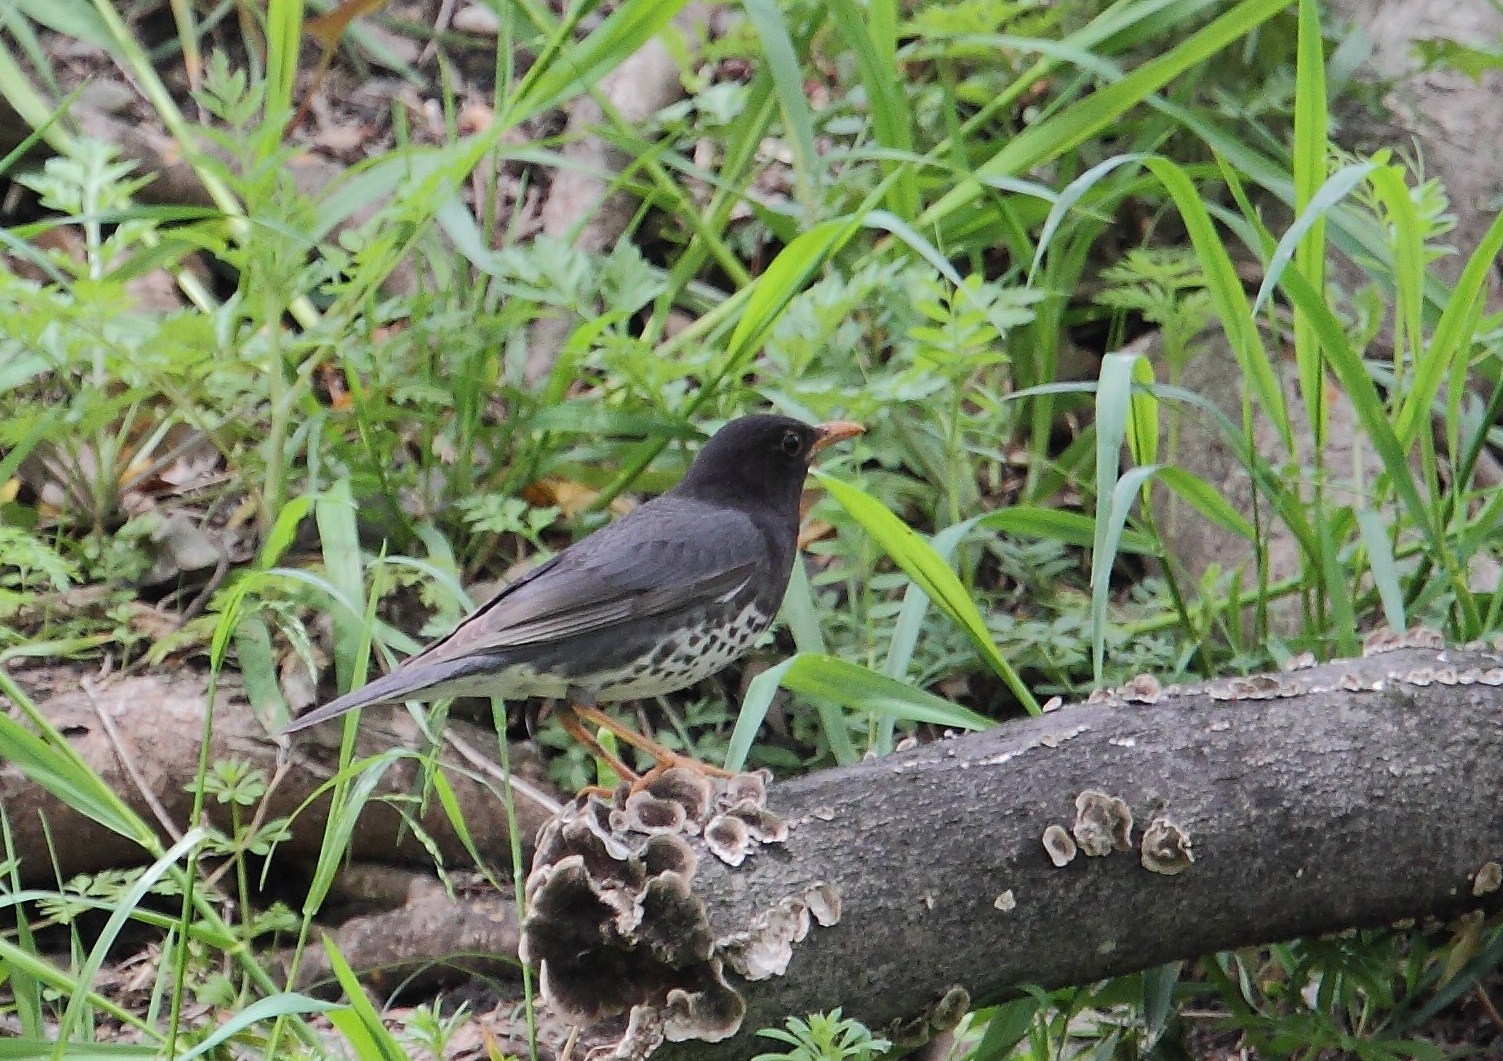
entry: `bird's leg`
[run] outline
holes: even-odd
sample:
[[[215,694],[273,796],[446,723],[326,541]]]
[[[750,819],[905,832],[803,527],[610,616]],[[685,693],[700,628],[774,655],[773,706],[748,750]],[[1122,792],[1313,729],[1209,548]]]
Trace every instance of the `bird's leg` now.
[[[699,761],[674,751],[623,724],[597,708],[575,704],[571,708],[578,717],[610,732],[620,740],[644,752],[653,758],[656,765],[651,771],[634,781],[633,788],[641,788],[670,767],[682,767],[699,774],[723,778],[734,777],[732,772]]]
[[[581,716],[587,711],[594,712],[594,709],[579,706],[572,703],[564,703],[558,712],[559,721],[564,729],[572,738],[605,763],[623,780],[636,784],[641,781],[641,776],[626,765],[621,759],[604,748],[596,738],[581,721]]]

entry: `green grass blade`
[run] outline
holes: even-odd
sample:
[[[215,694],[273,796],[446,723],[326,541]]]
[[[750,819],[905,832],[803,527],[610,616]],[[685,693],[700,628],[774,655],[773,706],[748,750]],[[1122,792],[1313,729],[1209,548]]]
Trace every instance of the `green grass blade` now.
[[[798,200],[807,214],[817,208],[815,189],[820,182],[817,176],[823,168],[815,141],[813,120],[805,87],[803,72],[784,16],[776,0],[745,0],[744,8],[761,41],[763,57],[771,77],[795,161],[793,167]]]
[[[407,1053],[386,1028],[354,972],[329,935],[325,934],[320,937],[330,966],[345,994],[349,1007],[326,1010],[328,1018],[341,1032],[362,1061],[406,1061]]]
[[[932,546],[872,497],[858,488],[816,471],[821,483],[900,568],[926,592],[940,609],[965,632],[985,660],[1031,714],[1039,714],[1039,708],[1031,692],[1000,652],[975,604],[950,566],[936,554]]]
[[[1381,207],[1380,215],[1387,238],[1386,260],[1392,275],[1395,370],[1402,380],[1410,362],[1425,359],[1423,325],[1426,266],[1425,226],[1403,168],[1397,164],[1376,167],[1370,178],[1373,192]],[[1319,288],[1323,275],[1304,269],[1306,279]],[[1426,399],[1419,402],[1421,408]]]
[[[1091,561],[1091,628],[1093,675],[1098,686],[1104,682],[1104,646],[1108,612],[1108,600],[1111,572],[1119,551],[1120,541],[1127,518],[1136,500],[1137,493],[1159,469],[1158,465],[1130,469],[1113,483],[1109,496],[1110,500],[1103,524],[1097,528],[1098,545],[1093,549]]]
[[[917,583],[910,583],[905,592],[883,664],[882,673],[893,680],[905,680],[925,618],[931,605],[931,598]],[[947,563],[955,548],[980,522],[981,518],[973,518],[937,532],[929,541],[936,554]],[[892,752],[896,718],[882,715],[878,721],[875,745],[879,755]]]
[[[1139,356],[1133,361],[1130,381],[1131,393],[1127,437],[1130,452],[1135,463],[1143,465],[1157,462],[1160,433],[1158,398],[1154,390],[1155,379],[1153,362],[1149,358]]]
[[[334,636],[334,656],[339,689],[346,690],[354,688],[367,655],[370,642],[369,628],[364,619],[365,591],[361,565],[361,553],[356,522],[356,507],[348,481],[339,481],[317,500],[314,508],[326,576],[340,598],[351,603],[358,610],[335,608],[330,615]]]
[[[362,761],[352,762],[308,797],[300,811],[313,802],[325,798],[330,788],[334,790],[333,802],[308,892],[302,904],[303,913],[311,916],[322,904],[333,884],[335,876],[344,863],[344,856],[365,806],[386,771],[411,753],[399,747]]]
[[[1027,285],[1033,286],[1035,279],[1056,234],[1070,212],[1088,192],[1113,171],[1127,164],[1142,162],[1147,157],[1141,154],[1124,154],[1109,158],[1095,165],[1069,183],[1053,202],[1037,240],[1035,254],[1029,269]]]
[[[1382,603],[1385,619],[1390,629],[1400,631],[1408,629],[1403,591],[1389,533],[1381,514],[1372,508],[1363,507],[1356,512],[1357,523],[1368,555],[1369,568]]]
[[[68,806],[102,826],[141,845],[153,855],[161,851],[155,832],[141,819],[95,774],[40,712],[7,672],[0,670],[0,692],[42,732],[41,737],[25,728],[7,714],[0,714],[0,758],[13,764],[28,778]]]
[[[158,1058],[163,1055],[158,1048],[115,1043],[94,1043],[82,1042],[66,1044],[59,1054],[56,1044],[50,1041],[35,1039],[20,1038],[16,1039],[0,1039],[0,1061],[32,1061],[49,1056],[60,1057],[69,1061],[120,1061],[133,1058]]]
[[[187,1051],[177,1055],[177,1061],[193,1061],[226,1043],[236,1035],[262,1021],[290,1015],[327,1012],[336,1008],[335,1004],[292,992],[285,992],[257,1000],[236,1013],[203,1040]]]
[[[969,520],[939,533],[944,535],[962,527],[966,533],[976,530],[987,530],[1019,536],[1057,541],[1069,545],[1090,549],[1095,543],[1095,521],[1084,514],[1060,509],[1026,505],[1004,508]],[[1147,555],[1158,555],[1160,550],[1152,538],[1143,533],[1126,529],[1120,540],[1119,551]],[[936,543],[941,535],[935,535]]]
[[[207,838],[207,832],[200,828],[193,828],[144,870],[120,896],[110,917],[95,940],[88,956],[76,972],[76,984],[59,1025],[59,1040],[52,1055],[55,1060],[64,1057],[64,1045],[73,1038],[89,1004],[90,988],[104,961],[125,925],[157,882],[193,849]]]
[[[991,719],[878,672],[832,656],[802,652],[753,678],[743,702],[743,709],[726,751],[725,769],[742,770],[758,730],[779,688],[784,688],[806,698],[826,701],[887,717],[963,729],[983,729],[995,724]]]
[[[266,113],[285,121],[292,113],[297,74],[299,70],[304,16],[304,0],[268,0],[266,22]]]
[[[0,964],[23,973],[32,980],[61,994],[65,994],[78,988],[79,984],[73,971],[62,968],[32,951],[20,947],[0,935]],[[90,1008],[109,1017],[146,1038],[160,1038],[160,1034],[133,1011],[90,989],[87,993],[87,1001]],[[42,1043],[41,1048],[22,1055],[33,1061],[46,1056],[57,1044],[51,1041]]]
[[[1023,174],[1047,159],[1060,156],[1120,119],[1126,112],[1185,72],[1203,62],[1287,8],[1287,0],[1244,0],[1166,53],[1147,62],[1116,83],[1105,86],[1073,106],[1048,119],[1030,125],[978,167],[975,173],[929,208],[915,224],[921,230],[936,226],[951,214],[979,198],[985,178]]]
[[[1182,468],[1165,466],[1160,466],[1156,478],[1204,517],[1223,529],[1254,543],[1257,539],[1256,529],[1242,514],[1235,509],[1222,493],[1200,478]]]
[[[1169,192],[1185,225],[1206,278],[1207,287],[1240,371],[1263,410],[1277,429],[1287,452],[1294,452],[1293,435],[1282,392],[1253,320],[1235,267],[1195,185],[1182,167],[1164,158],[1150,157],[1144,162]]]
[[[806,571],[801,559],[794,564],[782,609],[782,616],[791,630],[798,652],[823,654],[826,648]],[[832,755],[838,764],[846,765],[859,761],[860,755],[852,740],[844,717],[839,706],[828,700],[816,699],[813,702]]]
[[[1093,677],[1098,686],[1103,681],[1106,598],[1110,570],[1115,561],[1115,551],[1108,546],[1115,498],[1120,479],[1122,449],[1126,439],[1131,405],[1134,365],[1142,355],[1112,352],[1103,358],[1096,393],[1094,424],[1096,436],[1095,471],[1095,512],[1092,548],[1092,643]]]
[[[1317,289],[1323,289],[1326,247],[1325,212],[1310,209],[1327,173],[1329,149],[1327,140],[1328,108],[1324,71],[1323,38],[1318,4],[1313,0],[1299,0],[1298,13],[1293,158],[1294,209],[1297,217],[1310,216],[1308,231],[1296,246],[1295,257],[1302,272]],[[1294,347],[1301,396],[1306,409],[1317,463],[1321,461],[1327,434],[1329,414],[1325,397],[1325,374],[1323,352],[1311,324],[1297,308],[1294,314]]]
[[[1371,161],[1342,167],[1329,177],[1280,239],[1265,269],[1265,275],[1252,305],[1253,316],[1261,312],[1275,289],[1284,270],[1293,259],[1301,242],[1317,223],[1341,202],[1377,168]]]
[[[789,661],[792,665],[780,671],[780,682],[783,687],[802,696],[824,698],[854,709],[892,716],[901,720],[972,730],[986,729],[995,724],[993,720],[942,698],[859,665],[832,656],[800,653]]]
[[[1486,231],[1468,260],[1438,319],[1423,357],[1417,358],[1411,384],[1404,394],[1394,428],[1397,438],[1407,447],[1417,437],[1428,420],[1430,406],[1450,368],[1468,356],[1485,306],[1499,255],[1503,253],[1503,213],[1499,213]]]
[[[885,148],[900,155],[912,154],[912,121],[904,88],[904,80],[898,69],[894,42],[895,20],[890,17],[878,17],[876,11],[888,9],[886,0],[868,6],[852,0],[828,0],[826,7],[842,41],[853,50],[859,77],[865,89],[876,141]],[[906,219],[917,217],[920,201],[914,169],[909,163],[886,166],[886,171],[893,179],[888,192],[888,203],[895,213]]]
[[[516,125],[542,112],[561,105],[573,96],[597,85],[602,77],[634,53],[668,24],[685,4],[687,0],[625,0],[586,38],[554,55],[539,57],[540,70],[537,75],[526,78],[520,95],[504,115],[509,124]]]
[[[862,226],[861,218],[838,218],[823,222],[801,234],[784,248],[755,282],[727,344],[725,359],[727,366],[738,366],[756,347],[786,306]]]
[[[1437,552],[1446,552],[1431,523],[1429,510],[1423,501],[1408,461],[1379,395],[1358,354],[1351,348],[1343,328],[1329,308],[1324,298],[1294,266],[1284,271],[1281,285],[1292,302],[1301,308],[1315,329],[1324,350],[1326,363],[1341,384],[1362,426],[1377,451],[1389,480],[1416,526],[1420,528]]]
[[[760,674],[749,683],[728,743],[724,765],[726,769],[736,771],[743,770],[752,747],[780,686],[781,678],[793,663],[791,658]]]

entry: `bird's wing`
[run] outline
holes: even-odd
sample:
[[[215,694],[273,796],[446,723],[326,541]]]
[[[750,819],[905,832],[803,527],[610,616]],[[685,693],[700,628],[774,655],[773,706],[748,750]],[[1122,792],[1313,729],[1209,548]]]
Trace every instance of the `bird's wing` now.
[[[767,555],[766,541],[748,518],[721,510],[707,513],[701,505],[680,503],[653,509],[647,506],[579,542],[510,584],[448,634],[375,681],[297,718],[282,731],[289,734],[366,705],[426,697],[489,666],[488,653],[604,630],[633,619],[701,607],[714,598],[729,598],[745,587]]]
[[[598,632],[631,620],[668,614],[736,595],[751,580],[766,551],[761,535],[748,518],[722,512],[710,517],[697,506],[677,507],[664,511],[640,513],[644,519],[623,521],[603,529],[508,586],[447,635],[407,661],[404,668]]]

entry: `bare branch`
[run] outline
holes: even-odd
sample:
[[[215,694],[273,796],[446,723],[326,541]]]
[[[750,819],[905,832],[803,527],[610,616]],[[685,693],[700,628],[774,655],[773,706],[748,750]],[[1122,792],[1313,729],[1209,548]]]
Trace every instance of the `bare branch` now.
[[[1228,948],[1495,906],[1503,851],[1503,817],[1496,812],[1503,741],[1503,655],[1439,650],[1419,637],[1391,640],[1361,660],[1160,691],[1149,677],[1085,705],[775,787],[765,804],[789,829],[783,842],[749,842],[739,866],[712,852],[727,795],[676,825],[659,807],[592,804],[544,831],[532,876],[522,952],[543,963],[543,984],[552,1003],[585,1025],[586,1040],[641,1057],[742,1058],[759,1050],[754,1030],[836,1005],[880,1031],[912,1042],[1020,984],[1078,984]],[[1058,867],[1042,841],[1057,826],[1078,852]],[[696,797],[681,790],[654,797],[692,809]]]

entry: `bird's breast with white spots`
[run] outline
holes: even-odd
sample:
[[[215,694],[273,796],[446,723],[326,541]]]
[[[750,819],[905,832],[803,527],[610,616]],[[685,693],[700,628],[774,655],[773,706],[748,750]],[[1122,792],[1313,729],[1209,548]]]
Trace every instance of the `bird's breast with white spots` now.
[[[661,695],[691,686],[718,672],[745,654],[771,623],[772,617],[752,603],[728,621],[711,617],[670,634],[650,653],[611,672],[594,675],[591,682],[600,700],[607,701]]]

